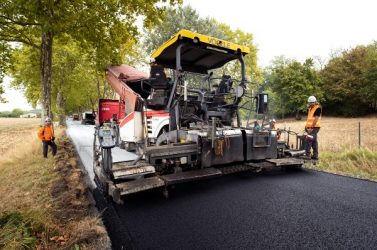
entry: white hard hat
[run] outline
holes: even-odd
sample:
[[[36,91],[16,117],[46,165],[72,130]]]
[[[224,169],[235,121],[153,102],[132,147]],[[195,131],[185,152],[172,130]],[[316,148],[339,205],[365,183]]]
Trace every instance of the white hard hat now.
[[[308,103],[315,103],[317,101],[315,96],[310,96],[308,99]]]
[[[47,117],[45,120],[45,122],[51,122],[51,118]]]

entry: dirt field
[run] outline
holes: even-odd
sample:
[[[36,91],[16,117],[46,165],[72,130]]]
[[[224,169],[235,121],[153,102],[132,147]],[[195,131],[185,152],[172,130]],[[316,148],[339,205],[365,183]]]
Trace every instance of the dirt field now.
[[[361,127],[361,148],[367,148],[373,151],[377,151],[377,116],[372,117],[362,118],[345,118],[323,117],[321,123],[321,128],[318,136],[320,151],[330,151],[337,152],[348,149],[358,149],[358,124],[360,121]],[[305,125],[305,121],[304,117],[302,121],[288,120],[277,120],[277,128],[283,129],[284,128],[292,130],[296,132],[302,133]]]
[[[37,137],[37,133],[40,123],[40,118],[0,118],[0,153],[1,155],[9,150],[14,149],[15,145],[25,140],[25,136],[27,138]]]

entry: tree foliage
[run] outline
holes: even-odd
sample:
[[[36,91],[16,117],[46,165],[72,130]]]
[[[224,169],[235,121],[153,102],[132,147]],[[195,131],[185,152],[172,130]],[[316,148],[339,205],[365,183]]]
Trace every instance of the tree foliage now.
[[[52,71],[53,76],[52,81],[51,97],[52,101],[52,110],[58,114],[60,123],[64,124],[66,114],[78,111],[91,110],[95,108],[98,97],[98,87],[103,95],[105,86],[103,79],[104,72],[101,72],[102,75],[98,76],[98,72],[90,54],[83,51],[75,40],[67,36],[61,40],[56,40],[53,56]],[[25,95],[28,101],[35,107],[41,98],[40,85],[40,75],[38,69],[38,53],[30,47],[22,47],[15,50],[13,54],[14,65],[11,71],[13,78],[12,86],[25,89]],[[97,77],[101,78],[97,87]]]
[[[306,111],[306,102],[308,97],[312,95],[316,96],[318,100],[322,100],[323,94],[321,88],[321,83],[318,71],[314,67],[313,59],[308,59],[303,63],[291,59],[287,59],[279,56],[265,72],[265,80],[264,89],[271,94],[273,98],[273,102],[270,109],[278,115],[295,114],[299,118],[300,113]]]
[[[16,0],[2,0],[0,4],[0,39],[1,43],[16,42],[35,48],[39,56],[39,68],[41,84],[43,105],[46,114],[51,115],[51,90],[53,41],[68,35],[80,43],[81,48],[92,50],[92,58],[99,69],[109,63],[119,63],[122,59],[121,51],[124,49],[124,45],[134,41],[137,34],[136,17],[144,16],[144,24],[148,26],[161,18],[165,7],[159,0],[150,0],[132,1],[122,0],[118,1],[106,0],[102,1],[92,0],[73,1],[63,0],[42,0],[38,1]],[[176,4],[177,0],[170,0],[169,4]]]
[[[342,115],[351,116],[366,114],[372,110],[376,110],[377,90],[377,48],[376,43],[368,46],[358,46],[352,49],[343,51],[340,55],[331,59],[321,72],[323,87],[328,108],[333,113]]]
[[[0,117],[15,118],[19,118],[20,116],[21,115],[25,113],[23,110],[17,108],[13,109],[10,113],[10,111],[6,111],[0,112]]]
[[[6,100],[1,96],[4,94],[4,90],[2,85],[1,84],[6,74],[9,69],[10,65],[10,60],[11,50],[12,52],[11,46],[7,43],[3,41],[0,40],[0,103],[2,102],[6,102]]]

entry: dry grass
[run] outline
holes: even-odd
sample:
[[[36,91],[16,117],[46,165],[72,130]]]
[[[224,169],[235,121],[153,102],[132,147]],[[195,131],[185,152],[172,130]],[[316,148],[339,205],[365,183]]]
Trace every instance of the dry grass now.
[[[52,157],[46,160],[42,159],[41,147],[41,143],[36,140],[35,134],[39,127],[39,122],[34,119],[12,119],[2,118],[0,121],[0,133],[3,145],[0,161],[0,191],[1,195],[0,210],[0,214],[10,213],[14,217],[20,217],[19,222],[15,227],[4,227],[0,228],[0,233],[7,241],[0,244],[7,249],[15,249],[24,248],[31,245],[22,245],[22,234],[15,238],[9,237],[18,230],[21,225],[34,233],[29,235],[35,239],[39,238],[39,243],[36,241],[29,244],[40,244],[48,241],[49,236],[55,231],[53,220],[51,215],[52,199],[46,191],[49,187],[49,183],[58,176],[52,171],[53,161]]]
[[[321,123],[321,129],[318,135],[320,159],[319,164],[307,166],[314,168],[334,173],[373,180],[377,180],[377,116],[372,116],[361,118],[345,118],[323,117]],[[304,118],[302,121],[288,120],[277,121],[278,123],[277,127],[289,129],[293,131],[302,133],[305,125]],[[359,121],[361,125],[361,149],[359,149],[358,140],[358,131]]]
[[[377,115],[372,117],[360,118],[345,118],[323,117],[321,123],[321,129],[318,135],[319,145],[320,151],[340,152],[346,150],[358,148],[358,123],[361,122],[361,145],[363,148],[367,148],[372,151],[377,151]],[[303,119],[302,121],[288,120],[277,121],[277,128],[289,128],[294,131],[302,133],[305,125],[305,120]]]
[[[84,174],[78,167],[73,148],[67,138],[59,141],[58,148],[58,154],[55,161],[49,152],[49,159],[42,158],[42,147],[40,141],[36,139],[36,133],[39,127],[39,119],[5,119],[0,119],[0,136],[6,135],[8,140],[4,141],[8,146],[1,151],[0,169],[0,249],[23,249],[27,248],[50,249],[82,248],[91,249],[106,249],[109,245],[107,234],[97,214],[89,213],[91,205],[86,196],[87,188],[83,181]],[[58,138],[63,138],[61,129],[57,129]],[[14,132],[17,136],[13,136]]]
[[[14,122],[17,119],[10,119],[2,118],[0,121],[0,136],[6,134],[9,139],[3,143],[8,145],[1,153],[0,162],[0,193],[8,195],[2,195],[0,206],[0,212],[12,208],[21,209],[25,207],[32,208],[36,206],[39,208],[39,204],[34,201],[37,199],[48,200],[48,193],[43,192],[48,185],[48,182],[56,176],[51,169],[53,162],[52,157],[46,160],[42,159],[41,144],[36,138],[36,132],[39,127],[39,123],[32,121],[30,124],[24,123],[25,119],[19,119],[20,123]],[[16,132],[18,128],[22,128],[22,134],[17,132],[18,136],[12,136],[13,132],[9,129],[10,125],[4,122],[4,120],[13,120],[13,124]]]
[[[29,139],[31,137],[36,137],[37,132],[40,122],[40,118],[32,118],[28,119],[18,118],[0,118],[0,155],[1,153],[0,159],[3,158],[2,155],[5,152],[11,149],[14,149],[16,145],[25,140],[25,138]]]

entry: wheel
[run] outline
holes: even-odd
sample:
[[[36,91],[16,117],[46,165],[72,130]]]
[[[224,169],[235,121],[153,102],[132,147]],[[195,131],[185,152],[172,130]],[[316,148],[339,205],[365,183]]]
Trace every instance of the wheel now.
[[[102,162],[103,168],[106,174],[108,174],[110,176],[112,168],[112,159],[111,148],[103,148],[101,149],[102,153]]]
[[[108,188],[106,184],[101,181],[100,180],[96,174],[95,173],[94,181],[97,186],[97,189],[104,199],[105,202],[107,203],[111,203],[113,202],[113,198],[108,194]]]

